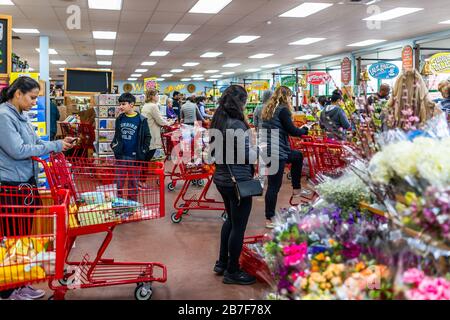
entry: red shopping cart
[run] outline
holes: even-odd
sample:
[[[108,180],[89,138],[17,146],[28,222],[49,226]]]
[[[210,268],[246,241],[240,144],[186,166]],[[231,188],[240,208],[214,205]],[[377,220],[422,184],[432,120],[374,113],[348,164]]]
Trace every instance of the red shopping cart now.
[[[121,224],[161,218],[165,215],[163,182],[164,178],[164,168],[162,163],[153,163],[150,167],[148,162],[132,161],[125,161],[101,158],[96,159],[78,158],[71,158],[69,163],[62,154],[52,154],[48,165],[41,160],[48,177],[50,175],[49,184],[54,188],[69,188],[73,202],[69,208],[69,223],[66,258],[67,271],[59,284],[51,287],[55,292],[55,299],[62,299],[67,291],[71,289],[100,287],[129,284],[137,284],[134,297],[138,300],[146,300],[151,299],[153,293],[152,282],[159,282],[163,283],[167,281],[167,273],[166,266],[158,262],[117,262],[113,259],[106,259],[102,257],[111,242],[115,228]],[[70,261],[70,251],[77,237],[90,234],[106,232],[105,238],[95,257],[92,261],[87,254],[79,261]]]
[[[88,123],[74,123],[60,122],[60,125],[63,137],[72,137],[78,139],[75,146],[72,150],[71,156],[76,157],[87,157],[89,150],[94,150],[94,142],[96,138],[94,127]]]
[[[10,289],[37,282],[62,278],[63,274],[66,245],[66,235],[67,229],[66,220],[69,201],[69,194],[67,190],[59,190],[52,193],[47,190],[38,190],[24,185],[19,187],[12,187],[0,186],[0,291]]]
[[[248,273],[256,277],[260,281],[272,285],[274,282],[273,276],[267,264],[261,254],[254,250],[254,246],[258,246],[261,250],[263,242],[268,238],[265,236],[261,235],[259,236],[252,236],[244,238],[244,243],[241,254],[240,259],[240,264],[242,269]]]

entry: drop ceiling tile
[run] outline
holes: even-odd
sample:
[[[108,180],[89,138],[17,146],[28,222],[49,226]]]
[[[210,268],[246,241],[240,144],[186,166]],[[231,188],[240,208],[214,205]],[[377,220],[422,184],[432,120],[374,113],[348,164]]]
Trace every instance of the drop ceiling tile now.
[[[155,11],[150,21],[151,24],[170,24],[168,23],[174,24],[178,23],[178,21],[182,18],[184,14],[183,13],[167,11]]]
[[[148,24],[145,30],[146,33],[162,34],[166,34],[170,32],[174,26],[173,24]]]
[[[156,9],[157,5],[160,0],[124,0],[123,5],[122,11],[129,11],[152,12]]]
[[[207,25],[220,26],[229,26],[242,19],[243,19],[243,16],[239,15],[234,15],[220,14],[215,16],[210,20],[206,23]]]

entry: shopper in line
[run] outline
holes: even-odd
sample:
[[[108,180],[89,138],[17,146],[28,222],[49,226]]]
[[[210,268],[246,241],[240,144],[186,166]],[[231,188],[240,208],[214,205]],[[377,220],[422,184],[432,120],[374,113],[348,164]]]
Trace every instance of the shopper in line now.
[[[321,112],[320,119],[320,123],[321,127],[325,130],[329,138],[340,140],[346,140],[346,130],[351,129],[351,125],[344,110],[339,106],[342,104],[343,100],[342,96],[337,92],[334,92],[331,98],[331,105],[326,106],[324,110]]]
[[[51,103],[50,101],[50,127],[51,125],[50,132],[50,140],[53,141],[54,141],[57,133],[57,126],[60,116],[60,114],[57,106],[56,103],[52,101]]]
[[[273,94],[273,90],[267,90],[263,92],[261,104],[256,107],[253,116],[253,123],[256,128],[259,129],[262,127],[262,118],[261,120],[262,112],[263,108],[266,106]]]
[[[432,101],[438,104],[446,98],[446,89],[450,84],[450,79],[446,80],[444,80],[439,83],[438,86],[438,91],[441,93],[442,97],[440,98],[435,99]]]
[[[213,117],[208,114],[207,114],[205,110],[206,102],[206,97],[202,96],[196,98],[196,103],[199,109],[201,116],[205,119],[210,119]]]
[[[274,227],[272,219],[274,218],[278,194],[282,184],[285,167],[287,163],[291,163],[291,171],[293,192],[292,197],[299,197],[301,194],[301,175],[303,164],[303,156],[301,152],[295,150],[291,150],[289,140],[289,135],[299,137],[308,134],[308,130],[306,127],[300,128],[296,127],[292,120],[293,107],[292,106],[292,91],[284,86],[276,88],[275,92],[268,103],[262,111],[262,117],[263,123],[262,128],[268,130],[267,134],[263,133],[261,136],[263,143],[267,145],[269,155],[273,158],[269,165],[272,166],[276,160],[279,166],[276,173],[268,176],[268,188],[265,197],[265,205],[266,227],[270,229]],[[271,130],[278,130],[279,141],[272,141]],[[272,150],[275,154],[271,154]]]
[[[438,106],[439,106],[441,110],[447,114],[447,118],[450,114],[450,82],[448,82],[446,87],[442,88],[441,90],[444,99],[443,100],[439,102]]]
[[[149,89],[151,90],[146,91],[146,102],[142,108],[142,115],[147,118],[148,124],[149,129],[151,134],[150,153],[150,160],[155,155],[156,151],[162,149],[161,131],[161,127],[170,125],[170,123],[164,119],[158,107],[159,97],[158,91],[154,89]]]
[[[181,109],[180,100],[180,92],[176,91],[174,91],[173,96],[173,109],[177,117],[180,122],[180,113]]]
[[[37,206],[41,203],[35,203],[34,197],[24,197],[25,194],[37,194],[37,173],[39,172],[37,164],[32,161],[32,157],[40,157],[51,152],[57,152],[66,151],[72,148],[73,138],[68,137],[63,140],[48,142],[41,140],[36,134],[26,114],[36,104],[40,88],[39,83],[28,77],[20,77],[8,88],[3,89],[0,100],[0,193],[4,193],[3,187],[20,187],[17,191],[11,192],[8,197],[0,197],[0,205],[22,205],[26,204],[30,206]],[[30,218],[17,218],[18,222],[7,219],[0,219],[0,240],[5,236],[16,237],[30,235],[33,224]],[[41,290],[37,290],[30,286],[0,292],[0,297],[4,299],[17,300],[29,300],[42,298],[46,293]]]
[[[188,97],[186,103],[182,106],[181,111],[180,117],[181,119],[181,123],[188,125],[194,126],[194,125],[196,121],[200,121],[204,122],[205,120],[203,116],[202,116],[196,103],[195,102],[195,98],[193,97]]]
[[[243,244],[244,236],[252,206],[252,197],[238,199],[231,173],[237,182],[252,180],[254,173],[253,163],[252,159],[256,159],[256,154],[250,145],[251,140],[248,134],[249,125],[243,114],[247,99],[247,91],[242,87],[234,84],[226,89],[220,99],[219,106],[213,117],[211,127],[222,132],[224,139],[222,153],[222,159],[216,152],[216,169],[213,180],[223,199],[228,217],[222,227],[219,260],[215,263],[214,272],[220,275],[224,274],[223,283],[228,284],[234,284],[247,285],[255,283],[256,279],[240,269],[239,260]],[[227,141],[227,130],[234,132],[239,129],[245,136],[245,150],[238,149],[238,144],[236,140]],[[237,164],[238,152],[245,152],[245,163]],[[233,148],[235,158],[231,161],[225,156],[232,151],[227,148]]]
[[[173,103],[174,103],[173,99],[169,98],[168,98],[166,102],[166,117],[169,119],[177,119],[178,117],[173,108]]]
[[[378,92],[370,97],[369,97],[368,101],[369,105],[371,105],[375,103],[389,100],[390,96],[391,88],[389,84],[385,83],[382,83],[380,87]]]
[[[135,96],[129,93],[124,93],[119,98],[119,110],[121,113],[116,120],[115,127],[115,134],[111,146],[116,159],[125,161],[120,164],[124,166],[118,170],[119,179],[117,183],[119,195],[122,197],[126,182],[128,182],[128,196],[130,200],[137,201],[138,195],[138,184],[140,176],[140,169],[134,161],[149,161],[153,156],[150,150],[150,145],[151,137],[149,128],[147,118],[135,111],[135,106],[136,100]],[[124,178],[128,176],[128,180]]]

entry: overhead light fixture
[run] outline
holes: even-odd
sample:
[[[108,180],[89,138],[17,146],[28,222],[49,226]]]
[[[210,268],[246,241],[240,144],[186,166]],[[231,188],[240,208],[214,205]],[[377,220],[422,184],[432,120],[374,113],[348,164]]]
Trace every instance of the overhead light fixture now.
[[[121,10],[122,6],[122,0],[88,0],[88,5],[90,9],[94,9],[111,10]]]
[[[231,75],[236,73],[234,72],[224,72],[220,74],[224,75]]]
[[[152,51],[149,56],[165,56],[169,54],[171,52],[167,51]]]
[[[40,33],[38,29],[30,28],[12,28],[12,29],[15,33],[30,34],[38,34]]]
[[[136,78],[129,78],[126,80],[131,81],[135,81],[138,79]]]
[[[148,71],[148,69],[137,69],[136,68],[135,73],[144,73]]]
[[[192,81],[192,79],[190,78],[182,78],[181,81],[184,82]]]
[[[424,10],[424,8],[415,8],[400,7],[393,9],[377,14],[376,14],[362,20],[371,21],[385,21],[390,20],[406,15],[414,13],[420,11]]]
[[[50,63],[56,65],[65,65],[66,63],[66,61],[62,60],[50,60]]]
[[[182,65],[185,67],[193,67],[199,65],[199,63],[197,62],[188,62]]]
[[[258,68],[251,68],[246,70],[244,71],[246,72],[257,72],[262,70]]]
[[[206,70],[204,73],[208,74],[217,73],[220,71],[218,70]]]
[[[308,45],[325,40],[327,39],[325,38],[315,38],[307,37],[294,42],[289,43],[289,45]]]
[[[201,74],[194,74],[190,76],[193,78],[196,78],[204,76]]]
[[[218,80],[216,79],[210,79],[212,78],[205,80],[209,82],[214,82]]]
[[[174,41],[181,42],[187,39],[191,34],[189,33],[169,33],[164,39],[163,41]]]
[[[183,69],[173,69],[171,70],[170,71],[170,72],[175,73],[180,73],[184,71]]]
[[[0,0],[0,5],[14,5],[14,3],[10,0]]]
[[[306,2],[280,15],[280,17],[297,17],[302,18],[314,14],[327,8],[332,6],[334,4],[330,3],[316,3]]]
[[[215,75],[211,76],[211,78],[221,78],[224,76],[222,75]]]
[[[320,57],[323,55],[315,54],[307,54],[309,55],[300,56],[295,58],[295,59],[300,60],[308,60]]]
[[[116,32],[108,31],[94,31],[92,32],[94,40],[95,39],[99,39],[112,40],[116,39],[117,34]]]
[[[96,55],[102,56],[100,55],[108,56],[112,56],[114,52],[114,50],[96,50]]]
[[[387,40],[368,39],[370,40],[367,40],[351,44],[347,45],[350,47],[361,47],[368,46],[384,42]]]
[[[57,55],[58,53],[55,49],[51,49],[51,47],[48,51],[48,54],[51,55]],[[40,53],[40,48],[36,48],[35,50],[39,53]]]
[[[200,0],[190,9],[189,13],[199,13],[212,14],[216,14],[229,4],[232,0]]]
[[[253,41],[261,37],[259,36],[255,36],[245,35],[241,35],[243,36],[239,36],[229,41],[228,43],[248,43]]]
[[[241,65],[241,63],[229,63],[222,66],[225,68],[233,68]]]
[[[200,56],[203,58],[212,58],[217,57],[223,54],[222,52],[207,52]]]
[[[450,24],[450,20],[446,20],[448,21],[443,21],[439,23],[441,24]]]
[[[141,65],[144,66],[153,66],[157,64],[157,62],[153,61],[144,61],[146,62],[142,62]]]
[[[197,78],[193,78],[193,80],[197,81],[201,81],[205,79],[203,77],[199,77]]]
[[[132,77],[138,78],[142,76],[142,74],[131,74],[131,78]]]
[[[262,53],[258,53],[260,54],[256,54],[249,57],[249,58],[254,59],[263,59],[274,55],[275,54]]]
[[[100,65],[104,65],[108,66],[112,65],[112,62],[110,61],[97,61],[97,64]]]
[[[261,66],[263,68],[273,68],[281,66],[280,64],[269,64]]]
[[[60,71],[64,72],[65,70],[65,68],[59,68]],[[30,69],[29,69],[30,71],[32,70]]]
[[[165,81],[165,79],[163,78],[156,78],[156,81],[163,82],[161,81]]]
[[[163,77],[168,78],[173,76],[173,74],[162,74],[161,77]]]

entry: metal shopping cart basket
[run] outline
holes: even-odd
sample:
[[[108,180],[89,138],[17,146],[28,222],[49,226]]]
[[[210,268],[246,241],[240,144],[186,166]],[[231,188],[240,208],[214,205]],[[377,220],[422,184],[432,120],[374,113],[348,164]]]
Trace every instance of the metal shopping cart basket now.
[[[66,264],[68,268],[60,284],[51,287],[55,292],[55,299],[64,298],[65,293],[71,289],[100,287],[129,284],[137,284],[134,297],[138,300],[146,300],[151,299],[153,293],[152,282],[166,282],[167,278],[166,266],[158,262],[117,262],[113,259],[105,259],[103,256],[112,239],[115,228],[121,224],[162,218],[165,214],[163,182],[164,178],[164,168],[162,163],[152,163],[136,161],[128,161],[100,158],[95,159],[79,158],[71,158],[69,162],[62,154],[52,154],[48,164],[40,160],[45,169],[52,188],[66,188],[70,190],[72,203],[69,207],[69,224],[67,241]],[[96,255],[92,261],[87,253],[81,261],[73,261],[69,259],[71,249],[77,237],[100,232],[105,232],[106,236]]]
[[[267,237],[262,235],[258,236],[252,236],[244,238],[244,243],[241,254],[240,259],[240,264],[242,269],[248,273],[256,277],[260,281],[272,285],[274,282],[273,276],[267,264],[262,256],[258,251],[262,250],[262,245],[264,241]]]
[[[69,199],[69,191],[61,189],[52,193],[48,190],[35,189],[25,185],[16,187],[0,186],[0,291],[11,289],[38,282],[63,278],[67,227],[66,222]]]

